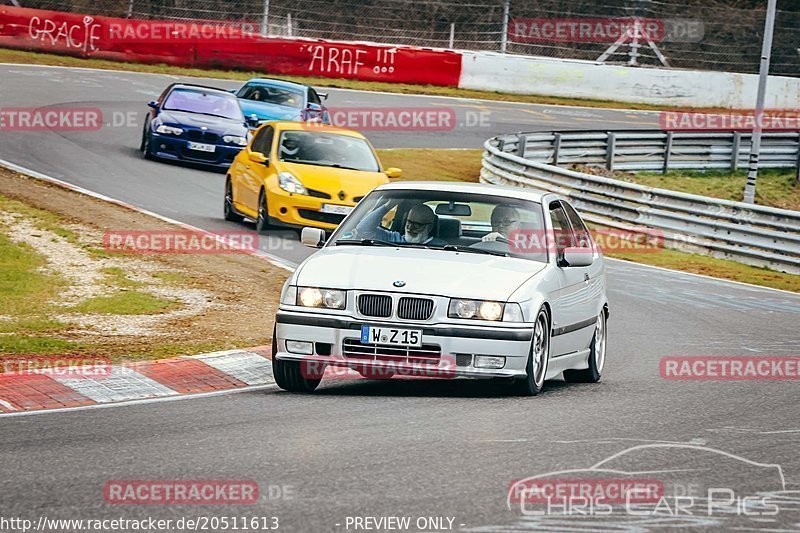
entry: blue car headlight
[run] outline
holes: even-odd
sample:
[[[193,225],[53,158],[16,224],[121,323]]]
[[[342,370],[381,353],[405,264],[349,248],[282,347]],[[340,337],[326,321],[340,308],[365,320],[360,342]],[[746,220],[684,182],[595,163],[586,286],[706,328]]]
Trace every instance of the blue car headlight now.
[[[182,135],[183,129],[162,124],[161,124],[156,127],[156,132],[162,134],[166,134],[178,136]]]
[[[222,137],[224,142],[230,144],[235,144],[241,146],[246,146],[248,141],[249,140],[245,137],[230,135],[226,135]]]

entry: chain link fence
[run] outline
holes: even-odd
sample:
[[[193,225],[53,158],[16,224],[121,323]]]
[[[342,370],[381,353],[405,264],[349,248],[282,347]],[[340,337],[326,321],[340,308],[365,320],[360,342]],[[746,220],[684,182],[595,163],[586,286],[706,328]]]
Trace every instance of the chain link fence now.
[[[465,50],[490,51],[621,64],[756,73],[758,69],[766,6],[766,0],[360,0],[0,0],[34,8],[132,18],[245,24],[269,35],[361,41]],[[771,73],[789,76],[800,76],[800,0],[779,1]]]

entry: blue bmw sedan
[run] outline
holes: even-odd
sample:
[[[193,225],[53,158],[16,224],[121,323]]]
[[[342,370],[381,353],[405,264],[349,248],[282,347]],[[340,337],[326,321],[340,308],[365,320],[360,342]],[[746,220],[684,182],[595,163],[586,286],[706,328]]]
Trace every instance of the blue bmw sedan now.
[[[176,83],[167,87],[157,100],[148,104],[150,109],[146,118],[140,148],[145,159],[169,159],[228,168],[237,154],[248,142],[248,124],[236,97],[224,90],[190,84]]]

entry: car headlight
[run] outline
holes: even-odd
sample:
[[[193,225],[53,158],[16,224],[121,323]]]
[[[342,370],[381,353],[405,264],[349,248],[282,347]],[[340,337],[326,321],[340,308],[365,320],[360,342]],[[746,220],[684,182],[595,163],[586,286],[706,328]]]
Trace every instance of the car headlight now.
[[[342,290],[324,289],[313,287],[297,287],[297,305],[305,307],[310,307],[334,309],[344,309],[346,305],[346,292]]]
[[[179,136],[183,134],[183,129],[162,124],[156,127],[156,132],[162,134],[167,134]]]
[[[279,184],[280,188],[290,193],[303,194],[307,194],[307,190],[301,182],[295,176],[288,172],[279,172]]]
[[[280,304],[291,305],[296,305],[297,299],[297,286],[287,284],[283,287],[280,299]]]
[[[246,146],[248,141],[246,137],[227,135],[223,136],[223,142],[231,144],[236,144],[240,146]]]
[[[495,301],[491,301],[460,299],[451,299],[448,310],[448,314],[449,318],[471,319],[491,321],[522,322],[523,319],[521,307],[515,303],[504,303]]]

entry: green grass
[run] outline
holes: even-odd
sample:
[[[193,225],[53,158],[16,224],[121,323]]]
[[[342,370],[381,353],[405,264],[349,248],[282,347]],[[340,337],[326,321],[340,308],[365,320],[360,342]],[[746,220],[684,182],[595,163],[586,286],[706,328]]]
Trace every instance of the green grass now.
[[[48,301],[55,297],[59,288],[63,282],[55,276],[43,273],[39,270],[46,265],[45,259],[34,251],[28,246],[14,243],[5,235],[0,232],[0,314],[15,316],[25,315],[34,309],[41,307],[48,307]]]
[[[130,279],[127,275],[124,269],[117,267],[106,267],[101,270],[106,277],[106,282],[109,286],[129,289],[141,287],[141,283]]]
[[[130,290],[107,296],[90,298],[69,309],[72,311],[81,313],[92,314],[137,315],[163,313],[173,309],[179,305],[175,302],[157,297],[145,292]]]
[[[37,64],[144,72],[189,77],[198,77],[245,81],[251,78],[265,76],[293,81],[319,87],[326,87],[408,94],[418,94],[512,102],[626,109],[658,110],[671,107],[610,101],[547,96],[548,95],[524,95],[436,86],[364,81],[304,76],[292,76],[255,72],[197,69],[177,67],[162,64],[150,65],[95,59],[83,59],[74,57],[6,49],[0,49],[0,62],[11,63]]]
[[[742,200],[747,173],[743,169],[734,173],[727,171],[670,171],[665,174],[649,172],[640,172],[635,174],[621,173],[615,174],[615,178],[644,185],[736,201]],[[798,172],[794,169],[764,169],[759,171],[756,192],[756,204],[795,210],[800,210],[800,186],[796,179]]]
[[[397,167],[402,169],[403,173],[399,180],[411,180],[418,181],[433,180],[478,182],[481,165],[481,158],[482,150],[408,149],[383,149],[377,151],[382,164],[386,167]]]
[[[34,226],[39,229],[52,232],[73,244],[77,244],[79,240],[78,235],[73,231],[64,227],[65,223],[62,217],[50,212],[35,208],[15,199],[0,195],[0,211],[5,211],[21,215],[33,222]]]
[[[55,337],[25,336],[27,335],[12,334],[14,335],[0,335],[0,354],[35,354],[37,355],[47,353],[73,353],[81,351],[81,345],[76,343],[65,340]]]

